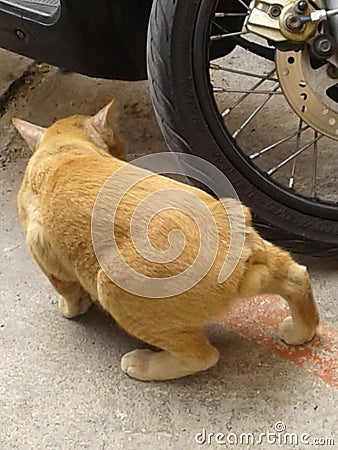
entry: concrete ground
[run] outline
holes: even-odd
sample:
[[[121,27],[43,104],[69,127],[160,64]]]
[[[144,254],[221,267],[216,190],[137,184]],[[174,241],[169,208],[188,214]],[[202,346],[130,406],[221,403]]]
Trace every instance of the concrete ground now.
[[[234,327],[211,326],[209,331],[211,339],[222,352],[219,364],[207,372],[171,382],[145,383],[128,378],[120,369],[120,358],[126,352],[143,345],[119,329],[111,318],[95,307],[79,319],[71,321],[63,319],[57,311],[57,296],[27,251],[16,209],[16,196],[28,158],[29,153],[9,121],[14,115],[46,126],[57,118],[74,113],[94,113],[114,96],[121,104],[121,131],[126,141],[129,159],[147,153],[166,150],[152,111],[146,82],[130,83],[92,79],[75,74],[62,75],[55,69],[0,50],[0,105],[3,114],[0,120],[1,207],[0,252],[0,450],[77,449],[146,449],[244,448],[274,448],[297,449],[316,448],[338,448],[337,341],[337,267],[329,261],[302,258],[309,268],[324,324],[323,335],[316,345],[323,352],[319,356],[308,346],[302,349],[285,349],[284,344],[265,345],[264,340],[250,331],[253,321]],[[291,444],[285,433],[296,433]],[[323,438],[316,445],[314,438]],[[270,437],[258,435],[270,432]],[[284,433],[272,434],[285,429]]]

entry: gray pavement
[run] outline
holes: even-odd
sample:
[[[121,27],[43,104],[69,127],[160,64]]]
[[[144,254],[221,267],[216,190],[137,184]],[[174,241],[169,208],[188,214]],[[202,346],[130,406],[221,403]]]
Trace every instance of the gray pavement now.
[[[120,358],[126,352],[143,345],[119,329],[112,319],[96,307],[77,320],[69,321],[60,317],[56,307],[57,296],[28,253],[16,210],[16,196],[29,154],[10,122],[13,115],[46,126],[57,118],[74,113],[93,113],[115,96],[121,106],[121,131],[126,141],[129,159],[147,153],[167,150],[151,109],[146,82],[130,83],[92,79],[75,74],[62,75],[54,68],[34,64],[29,60],[1,51],[0,96],[7,91],[12,82],[24,75],[6,102],[0,122],[0,350],[0,450],[25,449],[110,449],[183,449],[207,448],[306,449],[311,446],[304,443],[279,445],[265,439],[262,444],[220,445],[214,436],[209,439],[211,443],[197,444],[204,441],[203,428],[208,433],[222,433],[235,441],[235,434],[253,433],[258,440],[259,433],[275,432],[275,423],[284,422],[287,432],[297,433],[299,440],[304,432],[316,437],[335,439],[335,445],[318,445],[311,448],[338,448],[338,390],[290,362],[265,350],[257,344],[215,325],[209,329],[211,338],[221,351],[222,356],[218,364],[207,372],[176,381],[157,383],[144,383],[129,378],[120,371]],[[338,328],[337,299],[337,268],[332,262],[298,257],[309,266],[323,319]]]

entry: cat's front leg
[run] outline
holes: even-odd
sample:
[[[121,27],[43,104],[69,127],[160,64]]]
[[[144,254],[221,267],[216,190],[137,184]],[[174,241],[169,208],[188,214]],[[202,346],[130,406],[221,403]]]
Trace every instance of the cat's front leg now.
[[[82,287],[79,282],[71,280],[68,272],[63,267],[58,257],[54,251],[49,241],[45,236],[44,229],[40,222],[36,222],[32,221],[27,229],[26,242],[34,258],[53,286],[60,295],[59,304],[59,310],[64,317],[69,318],[73,318],[86,312],[89,308],[92,302],[90,296]]]
[[[78,282],[73,282],[63,281],[59,280],[53,276],[48,276],[49,280],[60,295],[58,305],[60,313],[66,318],[70,319],[83,314],[87,312],[91,305],[92,301],[90,296],[82,287]]]
[[[73,301],[68,301],[64,296],[60,296],[58,304],[58,308],[63,317],[70,319],[74,318],[78,316],[86,313],[89,309],[92,303],[92,302],[88,294],[86,294],[86,297],[82,297],[78,302],[74,303]]]

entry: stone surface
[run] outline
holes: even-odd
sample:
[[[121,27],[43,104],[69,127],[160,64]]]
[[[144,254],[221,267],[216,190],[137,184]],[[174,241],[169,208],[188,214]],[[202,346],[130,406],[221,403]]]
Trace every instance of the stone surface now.
[[[166,149],[152,111],[146,83],[127,83],[92,79],[74,74],[63,75],[53,69],[43,74],[38,83],[12,100],[0,122],[3,168],[0,179],[0,408],[0,450],[78,449],[103,450],[131,449],[148,450],[211,448],[269,449],[279,448],[304,450],[311,447],[304,444],[271,445],[265,439],[261,445],[217,445],[214,434],[210,439],[211,444],[200,445],[205,433],[222,433],[235,440],[234,434],[253,433],[257,440],[260,433],[274,432],[276,422],[284,422],[287,432],[297,433],[299,440],[304,432],[314,437],[335,438],[336,445],[311,448],[338,448],[337,414],[338,396],[335,389],[286,360],[272,354],[253,343],[219,326],[210,326],[209,335],[221,352],[219,364],[207,372],[175,381],[159,383],[144,383],[129,378],[120,371],[120,359],[123,354],[144,345],[122,331],[111,318],[95,307],[79,319],[70,321],[60,317],[56,306],[57,295],[28,253],[16,210],[16,194],[22,178],[29,152],[10,124],[13,115],[44,125],[50,124],[54,119],[74,113],[93,113],[115,96],[121,106],[121,131],[127,144],[129,158]],[[330,262],[301,258],[309,267],[323,318],[337,327],[337,267]],[[1,53],[2,59],[12,58],[12,54]]]
[[[0,98],[8,89],[12,83],[22,76],[22,75],[32,63],[31,59],[9,52],[3,49],[0,49]]]

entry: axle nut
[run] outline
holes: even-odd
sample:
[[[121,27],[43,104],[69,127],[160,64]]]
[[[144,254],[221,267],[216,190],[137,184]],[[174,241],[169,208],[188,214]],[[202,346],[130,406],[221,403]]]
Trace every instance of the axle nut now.
[[[303,25],[299,16],[297,15],[291,14],[287,16],[285,20],[285,24],[286,28],[290,30],[292,32],[296,32],[300,31]]]

